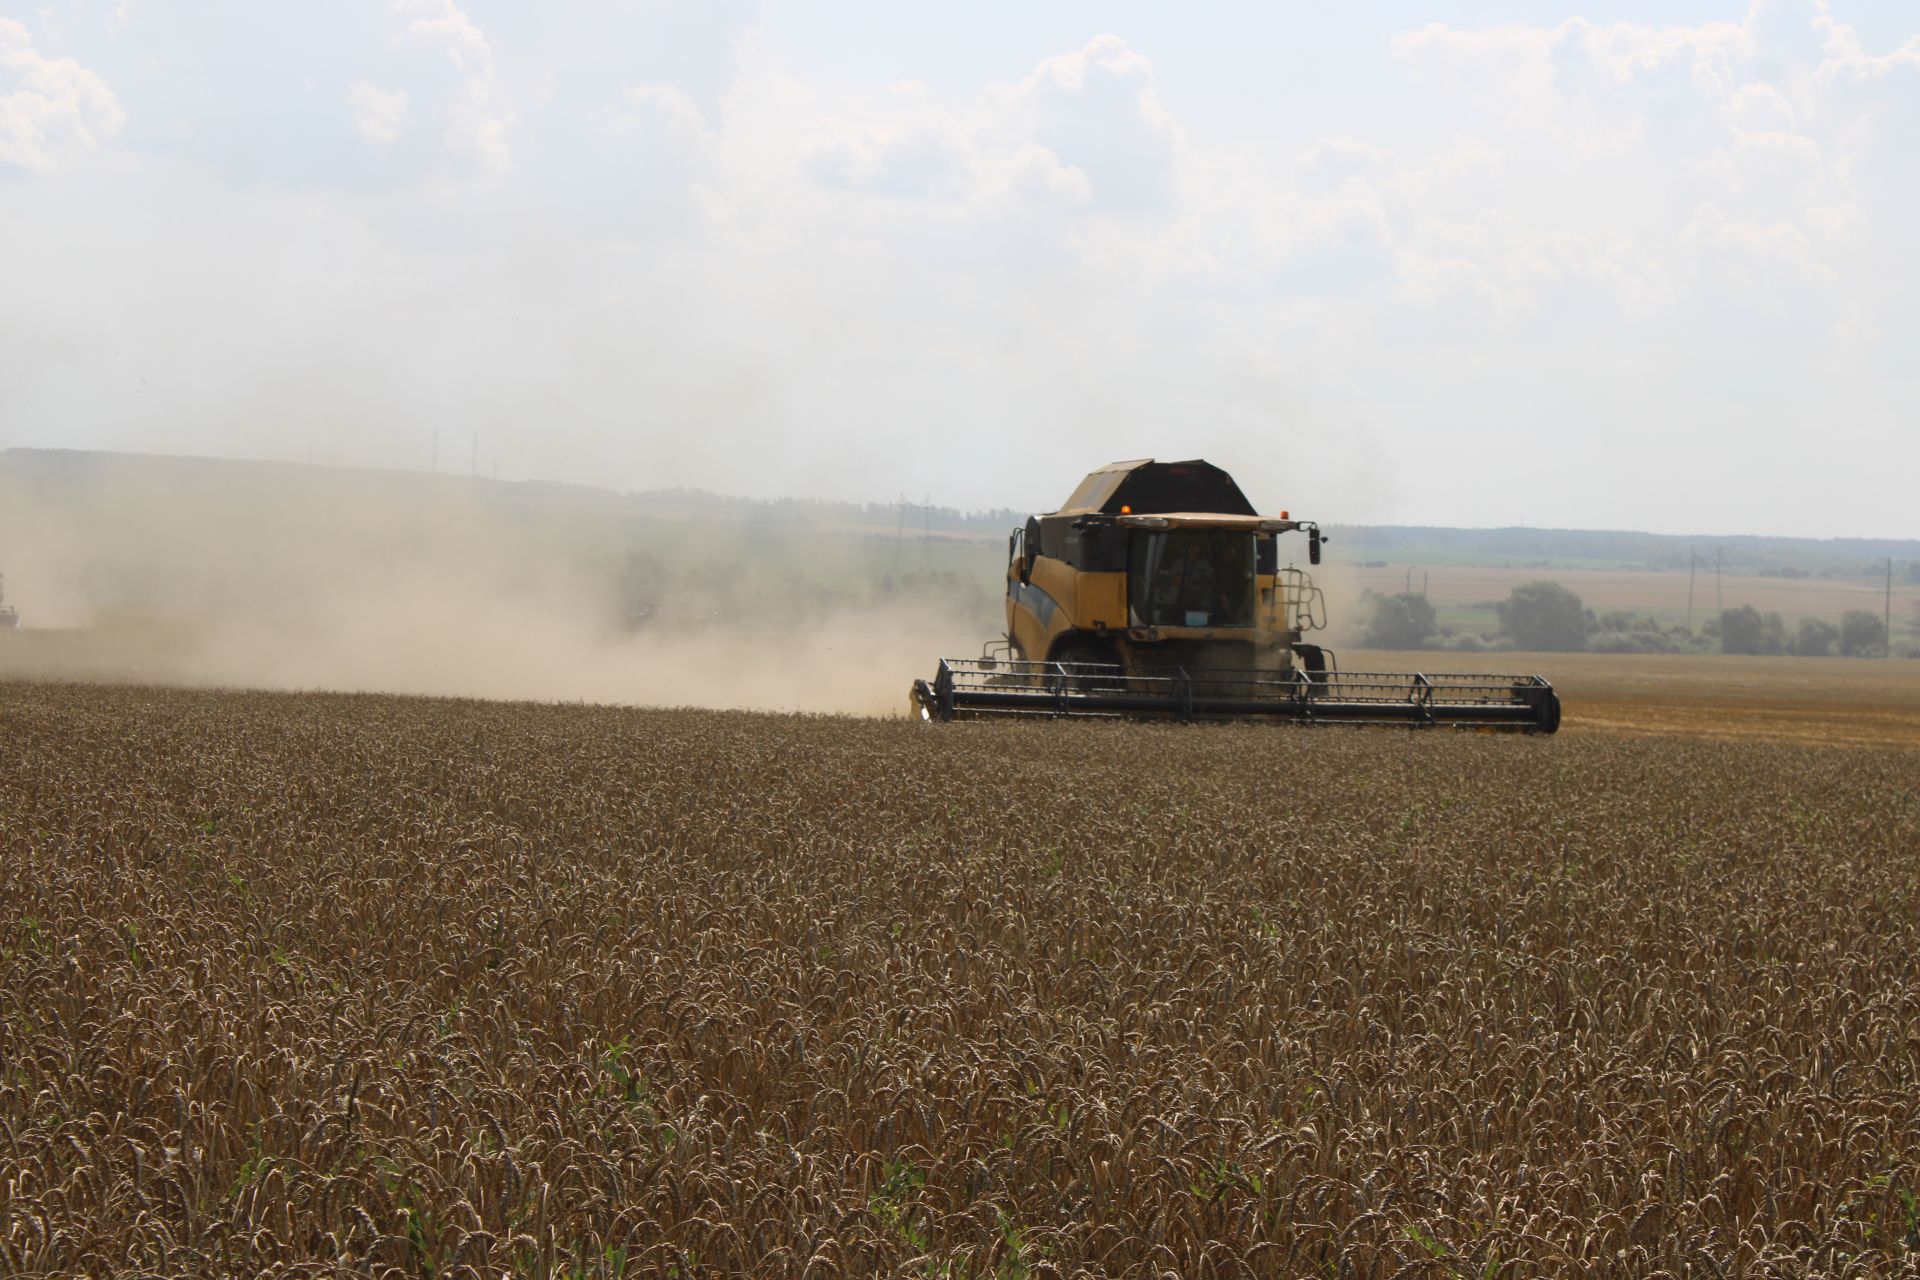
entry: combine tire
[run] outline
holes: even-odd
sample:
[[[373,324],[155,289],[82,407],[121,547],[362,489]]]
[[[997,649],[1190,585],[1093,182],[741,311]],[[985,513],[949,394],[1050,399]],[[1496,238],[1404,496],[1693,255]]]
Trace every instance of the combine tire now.
[[[1120,660],[1111,646],[1093,642],[1077,642],[1062,646],[1053,653],[1050,660],[1068,666],[1098,665],[1117,666]],[[1070,678],[1069,687],[1076,692],[1088,693],[1117,691],[1125,688],[1125,680],[1119,671],[1112,674],[1081,674]]]

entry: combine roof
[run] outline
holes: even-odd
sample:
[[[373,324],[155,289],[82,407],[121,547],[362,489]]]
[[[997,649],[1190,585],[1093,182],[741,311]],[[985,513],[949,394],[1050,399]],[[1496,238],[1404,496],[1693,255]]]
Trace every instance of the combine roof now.
[[[1118,515],[1126,509],[1133,514],[1205,513],[1252,516],[1258,514],[1226,471],[1199,459],[1168,463],[1146,459],[1114,462],[1089,474],[1063,505],[1058,514],[1100,513]]]

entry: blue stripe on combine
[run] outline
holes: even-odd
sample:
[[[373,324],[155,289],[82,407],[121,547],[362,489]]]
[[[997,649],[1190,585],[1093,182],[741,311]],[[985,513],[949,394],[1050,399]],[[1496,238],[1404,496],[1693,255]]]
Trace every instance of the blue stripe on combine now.
[[[1035,616],[1043,631],[1047,629],[1058,604],[1049,594],[1030,583],[1016,583],[1014,590],[1015,603],[1025,608]]]

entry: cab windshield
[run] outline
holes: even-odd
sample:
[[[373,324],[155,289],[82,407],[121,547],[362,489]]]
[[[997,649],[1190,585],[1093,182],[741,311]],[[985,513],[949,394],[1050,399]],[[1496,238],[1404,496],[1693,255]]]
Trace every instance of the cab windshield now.
[[[1162,627],[1250,627],[1254,625],[1256,546],[1253,532],[1225,529],[1175,529],[1162,532],[1133,530],[1129,550],[1129,605],[1132,625]]]

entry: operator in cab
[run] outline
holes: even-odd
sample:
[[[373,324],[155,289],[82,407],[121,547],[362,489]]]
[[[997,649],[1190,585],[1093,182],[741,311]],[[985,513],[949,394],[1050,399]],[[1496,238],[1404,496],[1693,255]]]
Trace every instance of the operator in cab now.
[[[1187,615],[1188,625],[1209,625],[1217,602],[1214,569],[1204,552],[1201,537],[1187,538],[1184,553],[1175,563],[1172,570],[1177,608]],[[1205,616],[1203,621],[1194,624],[1191,617],[1196,614]]]

